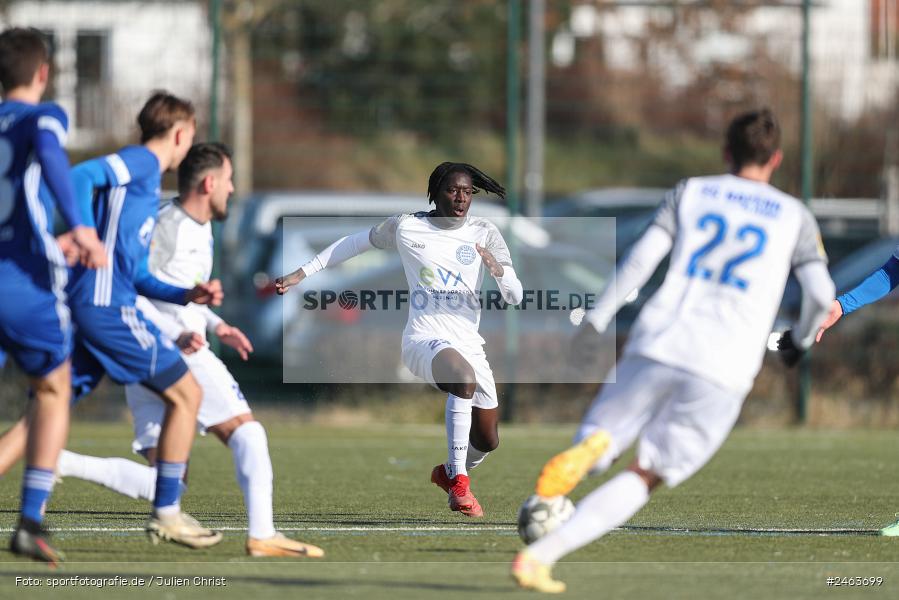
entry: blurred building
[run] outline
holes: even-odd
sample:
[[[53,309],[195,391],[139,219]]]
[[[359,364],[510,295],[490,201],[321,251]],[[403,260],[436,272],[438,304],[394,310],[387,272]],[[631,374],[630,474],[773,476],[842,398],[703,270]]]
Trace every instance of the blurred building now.
[[[670,2],[600,2],[583,3],[573,6],[567,23],[558,28],[551,43],[551,62],[558,67],[564,67],[576,61],[578,50],[593,51],[584,41],[599,38],[607,69],[623,71],[642,71],[648,66],[661,75],[668,86],[677,87],[689,86],[699,74],[717,64],[736,64],[757,60],[761,55],[779,62],[798,76],[801,68],[801,0],[792,2],[771,2],[758,8],[728,7],[730,20],[725,16],[728,12],[686,2],[681,3],[679,12],[673,10]],[[899,25],[899,0],[813,0],[810,49],[812,61],[812,81],[817,98],[836,114],[849,121],[858,117],[866,107],[883,107],[894,100],[899,75],[897,29]]]
[[[200,110],[206,105],[210,87],[211,37],[205,2],[170,0],[147,2],[104,0],[47,1],[24,0],[8,2],[2,16],[3,26],[29,26],[45,31],[53,47],[55,71],[50,95],[65,108],[70,118],[70,147],[81,148],[125,139],[135,130],[135,114],[153,89],[164,89],[191,99]]]

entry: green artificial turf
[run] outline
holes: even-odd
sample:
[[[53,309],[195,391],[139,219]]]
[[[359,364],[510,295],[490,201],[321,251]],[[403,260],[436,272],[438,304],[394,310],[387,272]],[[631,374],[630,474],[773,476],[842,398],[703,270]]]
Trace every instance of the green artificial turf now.
[[[514,529],[517,507],[530,492],[542,462],[568,444],[573,427],[503,427],[500,449],[471,474],[474,490],[488,516],[475,522],[447,510],[445,494],[428,482],[430,469],[446,457],[442,427],[401,425],[368,428],[315,427],[287,422],[267,423],[275,473],[275,523],[289,535],[322,546],[328,554],[324,560],[250,559],[243,553],[246,523],[229,451],[212,437],[197,438],[183,508],[208,525],[225,528],[225,542],[210,550],[192,551],[174,545],[151,546],[142,530],[149,506],[70,477],[55,489],[47,520],[68,562],[55,571],[0,550],[0,597],[363,598],[528,597],[508,579],[508,563],[521,544]],[[873,535],[899,511],[899,432],[735,431],[707,468],[675,490],[661,490],[625,527],[569,556],[554,573],[569,584],[568,598],[816,598],[897,597],[899,595],[899,539]],[[124,424],[75,424],[69,447],[73,452],[135,458],[129,453],[130,429]],[[17,517],[20,468],[0,480],[0,528],[9,533]],[[826,585],[828,577],[883,577],[882,585],[867,587]],[[574,493],[575,501],[602,480],[587,480]],[[95,579],[120,576],[135,586],[108,581],[102,590]],[[21,578],[34,577],[41,585],[25,586]],[[95,581],[69,580],[72,576],[94,578]]]

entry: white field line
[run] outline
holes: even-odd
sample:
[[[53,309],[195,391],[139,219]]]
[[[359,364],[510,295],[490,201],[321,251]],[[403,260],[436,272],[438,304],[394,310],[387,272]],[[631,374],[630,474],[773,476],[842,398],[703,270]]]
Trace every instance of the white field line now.
[[[276,524],[276,528],[280,531],[340,532],[414,532],[419,531],[450,532],[463,531],[467,532],[488,531],[516,531],[515,526],[481,526],[469,528],[453,526],[320,526],[280,526]],[[140,532],[146,531],[144,527],[51,527],[49,531],[59,533],[90,532],[107,532],[111,533]],[[217,526],[206,520],[205,524],[219,531],[230,531],[243,532],[247,531],[248,527]],[[15,530],[10,527],[0,528],[0,532],[10,533]]]
[[[850,528],[769,528],[743,527],[727,528],[701,527],[697,528],[660,526],[623,526],[614,531],[633,533],[667,533],[693,535],[738,535],[742,534],[801,535],[853,534],[868,535],[876,533],[876,529]],[[515,532],[517,527],[510,525],[495,525],[468,527],[462,527],[450,525],[442,526],[421,526],[415,525],[397,526],[296,526],[283,525],[277,527],[280,531],[331,532],[445,532],[466,533],[489,532]],[[130,527],[52,527],[49,531],[61,533],[121,533],[146,531],[143,527],[134,526]],[[220,531],[246,532],[248,527],[217,526],[207,521],[208,525]],[[0,528],[0,532],[11,533],[14,529],[9,527]]]

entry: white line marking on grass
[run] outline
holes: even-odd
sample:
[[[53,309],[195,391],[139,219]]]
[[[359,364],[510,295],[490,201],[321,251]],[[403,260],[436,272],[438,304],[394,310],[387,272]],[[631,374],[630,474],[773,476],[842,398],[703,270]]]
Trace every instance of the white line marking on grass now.
[[[276,526],[279,531],[341,532],[345,531],[350,532],[416,532],[420,531],[429,532],[452,532],[463,531],[467,532],[488,531],[513,531],[517,528],[510,526],[484,526],[468,527],[446,526],[395,526],[389,527],[369,526]],[[121,533],[130,532],[145,532],[145,527],[51,527],[49,531],[60,533],[95,532]],[[232,531],[243,532],[247,531],[248,527],[220,526],[210,525],[207,520],[206,524],[220,531]],[[14,532],[12,527],[0,528],[0,532],[9,533]]]
[[[769,528],[751,527],[731,528],[724,527],[718,528],[711,527],[699,528],[664,526],[626,526],[617,528],[615,532],[635,534],[639,533],[683,535],[688,536],[733,536],[746,535],[750,536],[765,535],[777,536],[826,535],[876,535],[879,531],[875,529],[851,528]],[[291,526],[286,524],[277,527],[280,531],[311,532],[444,532],[460,533],[495,532],[516,532],[516,526],[507,525],[463,526],[445,525],[423,526],[416,525],[402,526]],[[146,531],[143,527],[65,527],[51,528],[51,532],[66,533],[125,533]],[[248,527],[226,526],[218,526],[210,525],[219,531],[246,532]],[[13,527],[0,528],[0,532],[11,534]]]

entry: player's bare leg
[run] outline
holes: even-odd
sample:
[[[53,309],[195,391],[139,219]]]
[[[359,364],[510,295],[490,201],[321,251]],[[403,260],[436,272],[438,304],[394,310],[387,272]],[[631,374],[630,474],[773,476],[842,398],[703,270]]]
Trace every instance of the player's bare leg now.
[[[147,524],[147,532],[154,545],[162,541],[170,541],[194,548],[208,547],[217,544],[222,538],[221,534],[203,527],[180,509],[180,497],[182,490],[182,482],[195,432],[197,415],[202,397],[202,391],[194,377],[188,372],[161,394],[166,404],[166,411],[158,444],[156,465],[157,473],[153,514]]]
[[[46,503],[52,491],[55,477],[54,473],[60,452],[65,445],[69,426],[69,407],[71,392],[69,361],[65,361],[45,376],[31,379],[33,396],[29,404],[27,420],[29,424],[25,449],[26,464],[23,479],[21,515],[19,524],[11,539],[11,549],[14,553],[44,561],[54,565],[63,560],[63,556],[50,545],[42,523]],[[20,440],[23,427],[11,429],[12,443],[17,435]]]
[[[202,391],[195,379],[190,373],[186,373],[181,379],[164,391],[161,395],[166,404],[166,411],[161,430],[157,452],[159,461],[186,463],[190,453],[195,434],[196,422],[202,395]]]
[[[18,422],[0,436],[0,475],[4,475],[10,471],[15,464],[24,457],[27,443],[28,427],[26,418],[22,417]]]
[[[71,365],[66,361],[43,378],[35,379],[31,382],[34,395],[29,407],[28,416],[29,427],[25,454],[28,465],[52,471],[55,469],[59,454],[66,443],[69,427],[69,407],[71,395]]]
[[[475,373],[471,366],[459,352],[452,348],[444,348],[432,360],[432,374],[438,388],[448,393],[445,416],[448,448],[448,459],[446,464],[434,467],[431,474],[431,481],[447,492],[450,509],[471,517],[483,517],[483,511],[470,489],[470,482],[467,472],[467,467],[472,421],[472,400],[477,387]]]
[[[551,568],[560,558],[593,541],[626,522],[648,502],[650,494],[662,481],[656,473],[641,468],[636,460],[627,469],[585,497],[578,505],[575,515],[561,526],[517,554],[513,562],[511,574],[520,587],[547,593],[562,593],[565,589],[565,584],[552,578]]]
[[[476,407],[472,407],[472,425],[470,435],[470,441],[466,461],[466,469],[470,470],[480,465],[490,452],[494,451],[499,445],[499,435],[498,430],[499,412],[498,408],[487,409]]]
[[[248,537],[245,548],[249,555],[257,557],[273,556],[298,558],[303,557],[319,558],[325,555],[321,548],[288,538],[275,530],[273,520],[273,473],[265,429],[250,413],[244,413],[219,424],[206,428],[232,450],[237,480],[243,494],[248,516]]]

